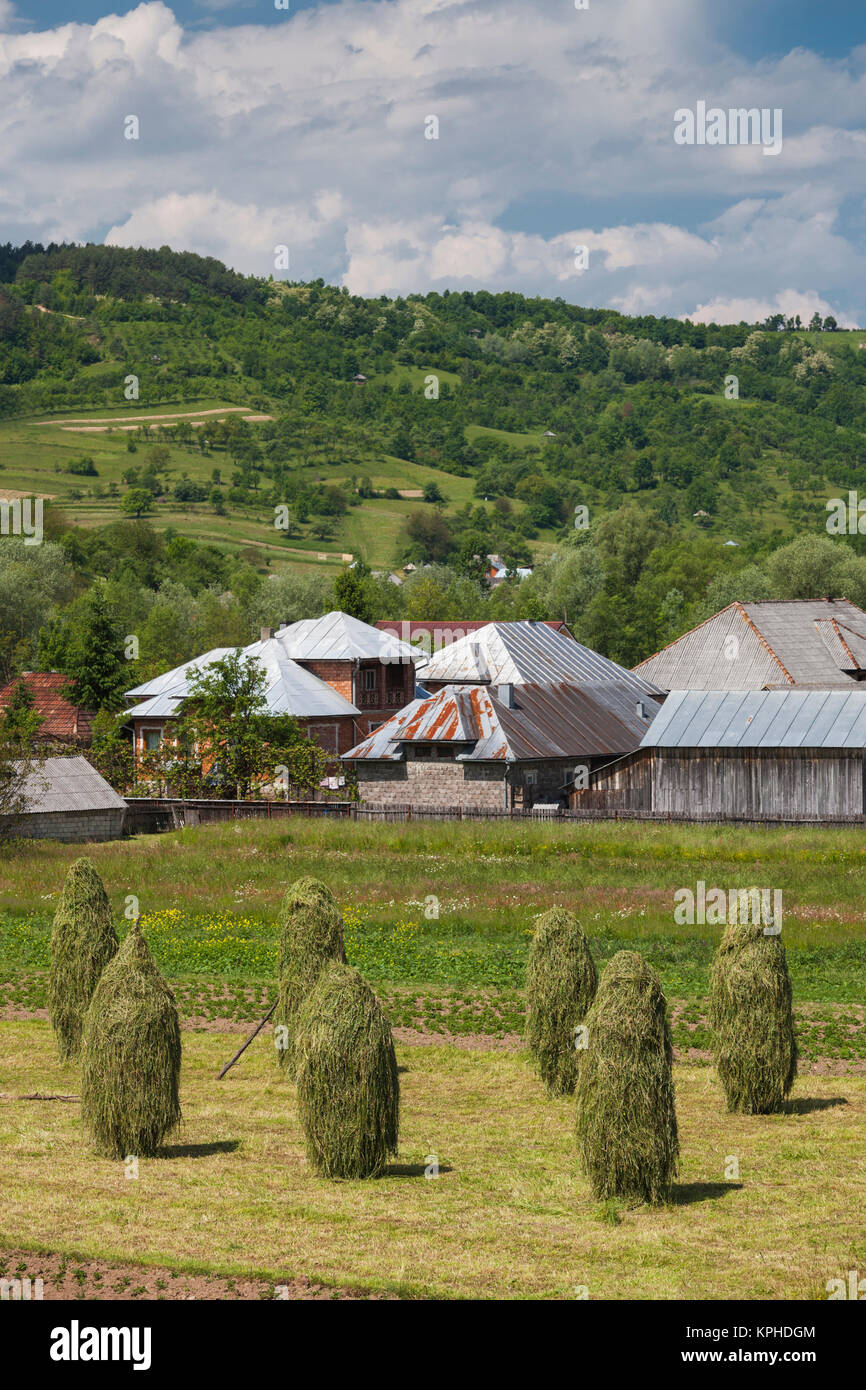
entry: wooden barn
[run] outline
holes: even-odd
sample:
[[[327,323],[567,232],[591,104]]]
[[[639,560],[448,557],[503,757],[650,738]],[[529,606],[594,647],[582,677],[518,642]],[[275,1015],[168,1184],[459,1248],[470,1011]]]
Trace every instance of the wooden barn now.
[[[672,691],[635,752],[591,772],[585,788],[571,790],[570,805],[575,810],[652,814],[662,816],[780,822],[843,820],[866,815],[866,689],[820,690],[789,689],[742,691]]]

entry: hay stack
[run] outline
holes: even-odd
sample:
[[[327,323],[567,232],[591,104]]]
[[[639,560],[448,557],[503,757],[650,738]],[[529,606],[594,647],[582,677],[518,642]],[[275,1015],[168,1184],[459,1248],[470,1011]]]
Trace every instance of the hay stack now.
[[[104,970],[85,1017],[83,1039],[82,1115],[99,1151],[109,1157],[145,1156],[154,1154],[167,1133],[180,1122],[179,1083],[181,1044],[178,1014],[173,994],[156,966],[136,921],[110,965]]]
[[[278,1002],[274,1017],[274,1028],[284,1025],[288,1035],[288,1045],[277,1049],[277,1059],[291,1074],[294,1070],[294,1036],[298,1012],[305,998],[315,984],[324,966],[334,960],[344,962],[343,922],[330,891],[324,883],[312,877],[305,877],[295,882],[286,892],[281,909],[278,969]]]
[[[301,1008],[297,1021],[296,1050],[298,1108],[305,1135],[308,1160],[320,1175],[332,1178],[365,1178],[378,1176],[398,1146],[399,1082],[392,1034],[377,997],[357,970],[335,960],[326,966]]]
[[[80,857],[68,870],[54,918],[51,938],[48,986],[48,1008],[61,1062],[75,1058],[80,1053],[83,1018],[103,970],[117,953],[119,943],[108,898],[100,876],[88,858]]]
[[[578,1053],[577,1108],[577,1136],[584,1169],[597,1199],[619,1198],[656,1203],[667,1200],[677,1167],[678,1139],[672,1072],[672,1051],[665,999],[657,973],[638,953],[621,950],[607,964],[587,1018],[588,1048]]]
[[[778,935],[765,935],[763,918],[757,923],[734,923],[727,926],[713,962],[710,981],[710,1019],[713,1030],[716,1066],[726,1094],[728,1110],[751,1114],[764,1114],[779,1111],[793,1084],[797,1069],[797,1055],[792,1006],[792,991],[784,947]]]
[[[549,1096],[573,1094],[577,1076],[576,1028],[584,1021],[596,992],[597,973],[583,930],[573,914],[557,906],[542,916],[532,939],[526,975],[527,997],[526,1040]]]

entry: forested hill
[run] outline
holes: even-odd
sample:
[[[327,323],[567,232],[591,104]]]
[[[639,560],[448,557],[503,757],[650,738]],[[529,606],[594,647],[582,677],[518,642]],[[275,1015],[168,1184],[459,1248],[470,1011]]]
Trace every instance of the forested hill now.
[[[79,578],[92,579],[112,547],[90,541],[124,512],[153,530],[178,532],[212,556],[198,567],[212,586],[227,585],[240,558],[259,575],[332,565],[329,584],[344,552],[383,570],[409,562],[442,566],[437,593],[409,604],[409,588],[371,600],[378,615],[446,616],[564,616],[575,622],[584,639],[622,660],[638,660],[722,597],[754,597],[833,580],[825,556],[796,581],[797,568],[772,558],[790,541],[831,546],[846,565],[866,544],[860,535],[831,542],[825,532],[826,499],[866,486],[866,334],[837,331],[832,321],[707,326],[509,294],[460,291],[363,300],[333,286],[250,279],[192,253],[28,244],[0,247],[0,488],[41,490],[63,508]],[[494,550],[513,565],[546,561],[533,581],[488,596],[481,583],[477,556]],[[63,431],[70,413],[138,419],[155,410],[181,417],[158,427],[141,422],[135,434]],[[274,508],[283,503],[291,510],[290,530],[274,536]],[[853,572],[845,571],[850,598],[866,599]],[[194,420],[234,408],[221,424]]]

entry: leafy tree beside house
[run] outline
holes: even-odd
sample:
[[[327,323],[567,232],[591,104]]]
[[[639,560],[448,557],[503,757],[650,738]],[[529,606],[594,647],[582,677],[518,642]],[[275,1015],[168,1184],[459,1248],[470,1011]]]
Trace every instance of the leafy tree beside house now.
[[[327,758],[323,750],[305,735],[297,719],[268,714],[265,695],[267,676],[260,665],[237,651],[190,675],[188,694],[180,718],[173,723],[169,737],[147,763],[145,774],[156,775],[180,795],[199,795],[207,792],[242,799],[256,793],[263,784],[275,782],[304,789],[317,786],[324,776]]]
[[[337,609],[365,623],[372,623],[373,617],[364,581],[369,575],[369,569],[359,562],[354,569],[346,568],[334,579],[334,600]]]
[[[124,635],[112,606],[105,595],[103,585],[97,582],[79,601],[76,613],[40,632],[39,653],[42,668],[60,671],[70,678],[69,698],[83,709],[94,711],[121,709],[123,690],[134,684],[125,655]]]

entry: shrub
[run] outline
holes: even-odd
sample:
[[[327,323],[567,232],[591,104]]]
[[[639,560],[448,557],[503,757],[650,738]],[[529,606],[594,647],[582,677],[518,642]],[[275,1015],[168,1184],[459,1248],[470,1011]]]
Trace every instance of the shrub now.
[[[305,1135],[308,1160],[320,1175],[332,1178],[365,1178],[379,1175],[398,1146],[399,1082],[392,1033],[375,994],[357,970],[336,960],[327,965],[301,1007],[297,1022],[296,1051],[298,1109]]]
[[[761,1114],[779,1111],[793,1084],[798,1064],[792,1005],[792,991],[784,947],[778,935],[765,935],[762,913],[759,923],[729,923],[715,956],[710,977],[710,1019],[713,1030],[716,1065],[726,1095],[728,1110],[751,1114]]]
[[[667,1199],[678,1164],[678,1139],[672,1072],[672,1051],[665,999],[657,973],[638,953],[622,950],[611,959],[602,975],[595,999],[587,1015],[588,1045],[579,1055],[577,1087],[577,1137],[583,1165],[596,1199],[620,1198],[657,1203]]]
[[[100,876],[88,858],[82,856],[73,863],[67,873],[53,922],[48,983],[48,1011],[62,1062],[76,1057],[80,1050],[84,1015],[103,971],[118,951],[118,938],[113,922],[110,904]]]
[[[180,1122],[179,1082],[181,1043],[178,1013],[173,993],[158,970],[136,920],[113,961],[102,974],[85,1017],[83,1041],[82,1115],[99,1151],[112,1158],[154,1154],[167,1133]]]
[[[596,993],[597,973],[582,927],[573,914],[556,906],[540,918],[531,943],[526,975],[527,1006],[526,1023],[526,1041],[549,1095],[573,1094],[577,1076],[577,1056],[575,1030],[583,1021]]]
[[[342,919],[327,885],[312,877],[305,877],[295,882],[287,891],[281,908],[278,971],[279,998],[274,1017],[275,1030],[281,1027],[284,1032],[275,1034],[278,1062],[290,1072],[294,1069],[294,1033],[298,1012],[304,999],[316,982],[323,967],[331,961],[345,962]]]

